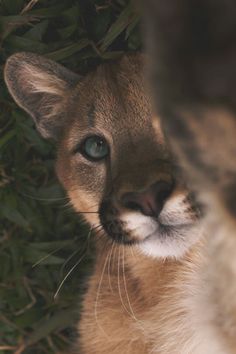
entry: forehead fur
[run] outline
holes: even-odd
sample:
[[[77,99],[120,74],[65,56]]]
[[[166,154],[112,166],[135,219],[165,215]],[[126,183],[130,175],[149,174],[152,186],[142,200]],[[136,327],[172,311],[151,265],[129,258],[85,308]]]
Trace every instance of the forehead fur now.
[[[152,122],[152,112],[150,98],[145,80],[144,67],[144,57],[140,55],[132,55],[123,57],[119,62],[106,64],[99,66],[97,70],[86,77],[81,85],[81,82],[75,91],[71,100],[71,115],[73,116],[69,133],[68,131],[69,144],[73,145],[78,136],[83,133],[86,128],[99,130],[113,133],[115,131],[117,136],[125,137],[129,132],[133,140],[140,137],[140,132],[150,131]]]

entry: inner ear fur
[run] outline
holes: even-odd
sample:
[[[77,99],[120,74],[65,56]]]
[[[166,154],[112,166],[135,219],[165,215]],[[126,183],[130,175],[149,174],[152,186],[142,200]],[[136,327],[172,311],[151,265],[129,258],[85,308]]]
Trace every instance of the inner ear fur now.
[[[4,72],[5,81],[10,92],[17,104],[32,116],[36,124],[37,128],[43,137],[57,139],[64,124],[65,114],[62,114],[64,105],[71,90],[77,85],[80,80],[79,76],[57,63],[44,57],[31,53],[22,52],[13,55],[7,60]]]

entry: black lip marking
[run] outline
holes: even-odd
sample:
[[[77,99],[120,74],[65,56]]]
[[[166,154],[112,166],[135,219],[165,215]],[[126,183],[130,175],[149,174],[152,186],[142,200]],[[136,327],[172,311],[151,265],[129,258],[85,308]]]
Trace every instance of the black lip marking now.
[[[196,193],[192,192],[191,192],[187,195],[186,200],[189,204],[192,212],[194,212],[195,216],[199,219],[205,216],[206,208],[204,204],[197,199],[197,197]]]
[[[130,235],[126,232],[125,232],[123,228],[123,224],[119,219],[119,214],[117,209],[113,206],[111,201],[109,200],[104,200],[101,204],[99,210],[99,218],[104,230],[108,236],[112,238],[115,242],[126,245],[131,245],[136,243],[137,241],[130,239]]]

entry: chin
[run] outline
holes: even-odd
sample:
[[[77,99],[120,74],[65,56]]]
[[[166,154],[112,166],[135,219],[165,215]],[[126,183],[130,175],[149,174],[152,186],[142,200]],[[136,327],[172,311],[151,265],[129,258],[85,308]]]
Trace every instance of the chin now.
[[[158,215],[150,216],[145,215],[138,211],[126,210],[119,210],[108,203],[103,205],[102,212],[100,215],[101,223],[108,236],[118,243],[126,245],[134,245],[139,249],[141,253],[149,257],[163,259],[169,258],[174,259],[180,259],[185,256],[188,252],[203,236],[202,220],[198,215],[195,209],[188,201],[185,194],[171,197],[165,204],[162,210]]]
[[[185,256],[188,251],[196,244],[203,234],[202,229],[199,222],[197,222],[193,225],[180,225],[176,226],[160,225],[154,233],[147,237],[142,241],[138,243],[138,247],[141,252],[145,255],[149,257],[163,259],[169,258],[176,259],[180,259]]]
[[[176,259],[180,259],[185,256],[192,247],[202,238],[204,233],[202,223],[202,219],[197,215],[186,201],[185,195],[181,195],[174,198],[167,202],[160,215],[156,218],[147,217],[138,213],[127,213],[120,218],[124,221],[125,228],[132,239],[137,240],[136,244],[141,253],[149,257],[163,259],[169,258]]]

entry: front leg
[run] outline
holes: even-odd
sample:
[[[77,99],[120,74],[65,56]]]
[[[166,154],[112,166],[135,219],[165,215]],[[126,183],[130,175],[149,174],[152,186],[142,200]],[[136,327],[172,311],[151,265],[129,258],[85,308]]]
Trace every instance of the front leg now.
[[[192,184],[201,195],[207,196],[207,204],[212,208],[217,208],[216,216],[220,213],[223,218],[229,217],[234,221],[236,214],[236,2],[232,0],[167,0],[163,1],[149,0],[144,4],[146,12],[147,45],[151,56],[151,78],[157,110],[161,114],[163,127],[174,152],[183,166]]]

